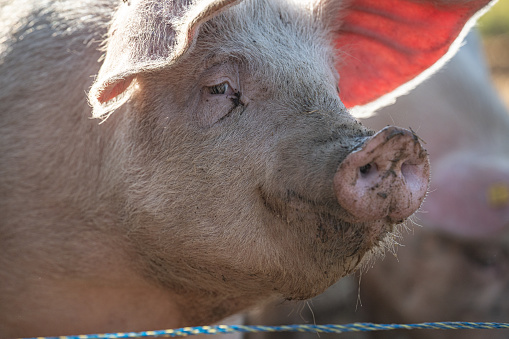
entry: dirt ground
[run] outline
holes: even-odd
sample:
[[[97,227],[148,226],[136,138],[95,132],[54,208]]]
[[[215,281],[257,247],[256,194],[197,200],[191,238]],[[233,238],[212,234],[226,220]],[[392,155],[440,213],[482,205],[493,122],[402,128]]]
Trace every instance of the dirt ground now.
[[[506,34],[488,37],[484,39],[485,52],[490,66],[494,83],[506,105],[509,109],[509,33],[504,33]]]

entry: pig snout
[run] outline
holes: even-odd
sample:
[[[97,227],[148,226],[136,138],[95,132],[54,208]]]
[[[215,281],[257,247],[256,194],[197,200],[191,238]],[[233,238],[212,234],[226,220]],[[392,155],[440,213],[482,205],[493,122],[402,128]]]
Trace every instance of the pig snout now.
[[[387,218],[390,222],[401,222],[415,212],[420,206],[426,194],[429,182],[430,171],[427,152],[421,145],[417,137],[413,132],[392,126],[388,126],[364,142],[360,148],[350,153],[340,165],[333,179],[335,194],[340,205],[351,215],[352,221],[367,222],[379,220]]]
[[[432,198],[423,205],[427,213],[422,216],[422,220],[429,228],[436,229],[461,237],[481,238],[496,237],[509,229],[509,160],[504,153],[489,154],[490,150],[483,149],[483,153],[477,150],[467,150],[455,152],[451,152],[445,157],[437,159],[434,172]]]

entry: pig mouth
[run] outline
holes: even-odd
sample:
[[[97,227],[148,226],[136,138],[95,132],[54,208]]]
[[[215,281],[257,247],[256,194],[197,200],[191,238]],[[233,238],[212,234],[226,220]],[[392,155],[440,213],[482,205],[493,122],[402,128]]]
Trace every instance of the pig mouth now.
[[[387,218],[375,221],[357,223],[348,221],[344,219],[345,212],[339,204],[330,202],[318,202],[305,197],[294,191],[288,189],[284,197],[270,196],[260,186],[259,194],[266,210],[275,218],[301,231],[312,234],[313,240],[324,245],[333,243],[341,247],[341,251],[348,256],[357,256],[380,246],[386,242],[388,236],[394,231],[395,223]]]

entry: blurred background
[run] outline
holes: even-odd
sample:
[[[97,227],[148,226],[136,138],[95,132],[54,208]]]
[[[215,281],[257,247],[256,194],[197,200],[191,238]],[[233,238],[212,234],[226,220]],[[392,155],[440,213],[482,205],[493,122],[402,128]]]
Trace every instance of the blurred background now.
[[[506,105],[509,107],[509,0],[499,0],[499,2],[485,15],[480,20],[478,27],[481,33],[488,63],[490,67],[494,83],[497,89],[500,93]]]

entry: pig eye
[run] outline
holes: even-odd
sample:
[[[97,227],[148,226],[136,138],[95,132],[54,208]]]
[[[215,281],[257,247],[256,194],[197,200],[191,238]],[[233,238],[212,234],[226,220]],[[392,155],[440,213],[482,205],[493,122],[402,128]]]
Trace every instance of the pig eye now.
[[[210,94],[215,95],[219,95],[226,94],[227,90],[228,92],[229,84],[226,82],[224,82],[220,84],[207,87],[208,90]]]

